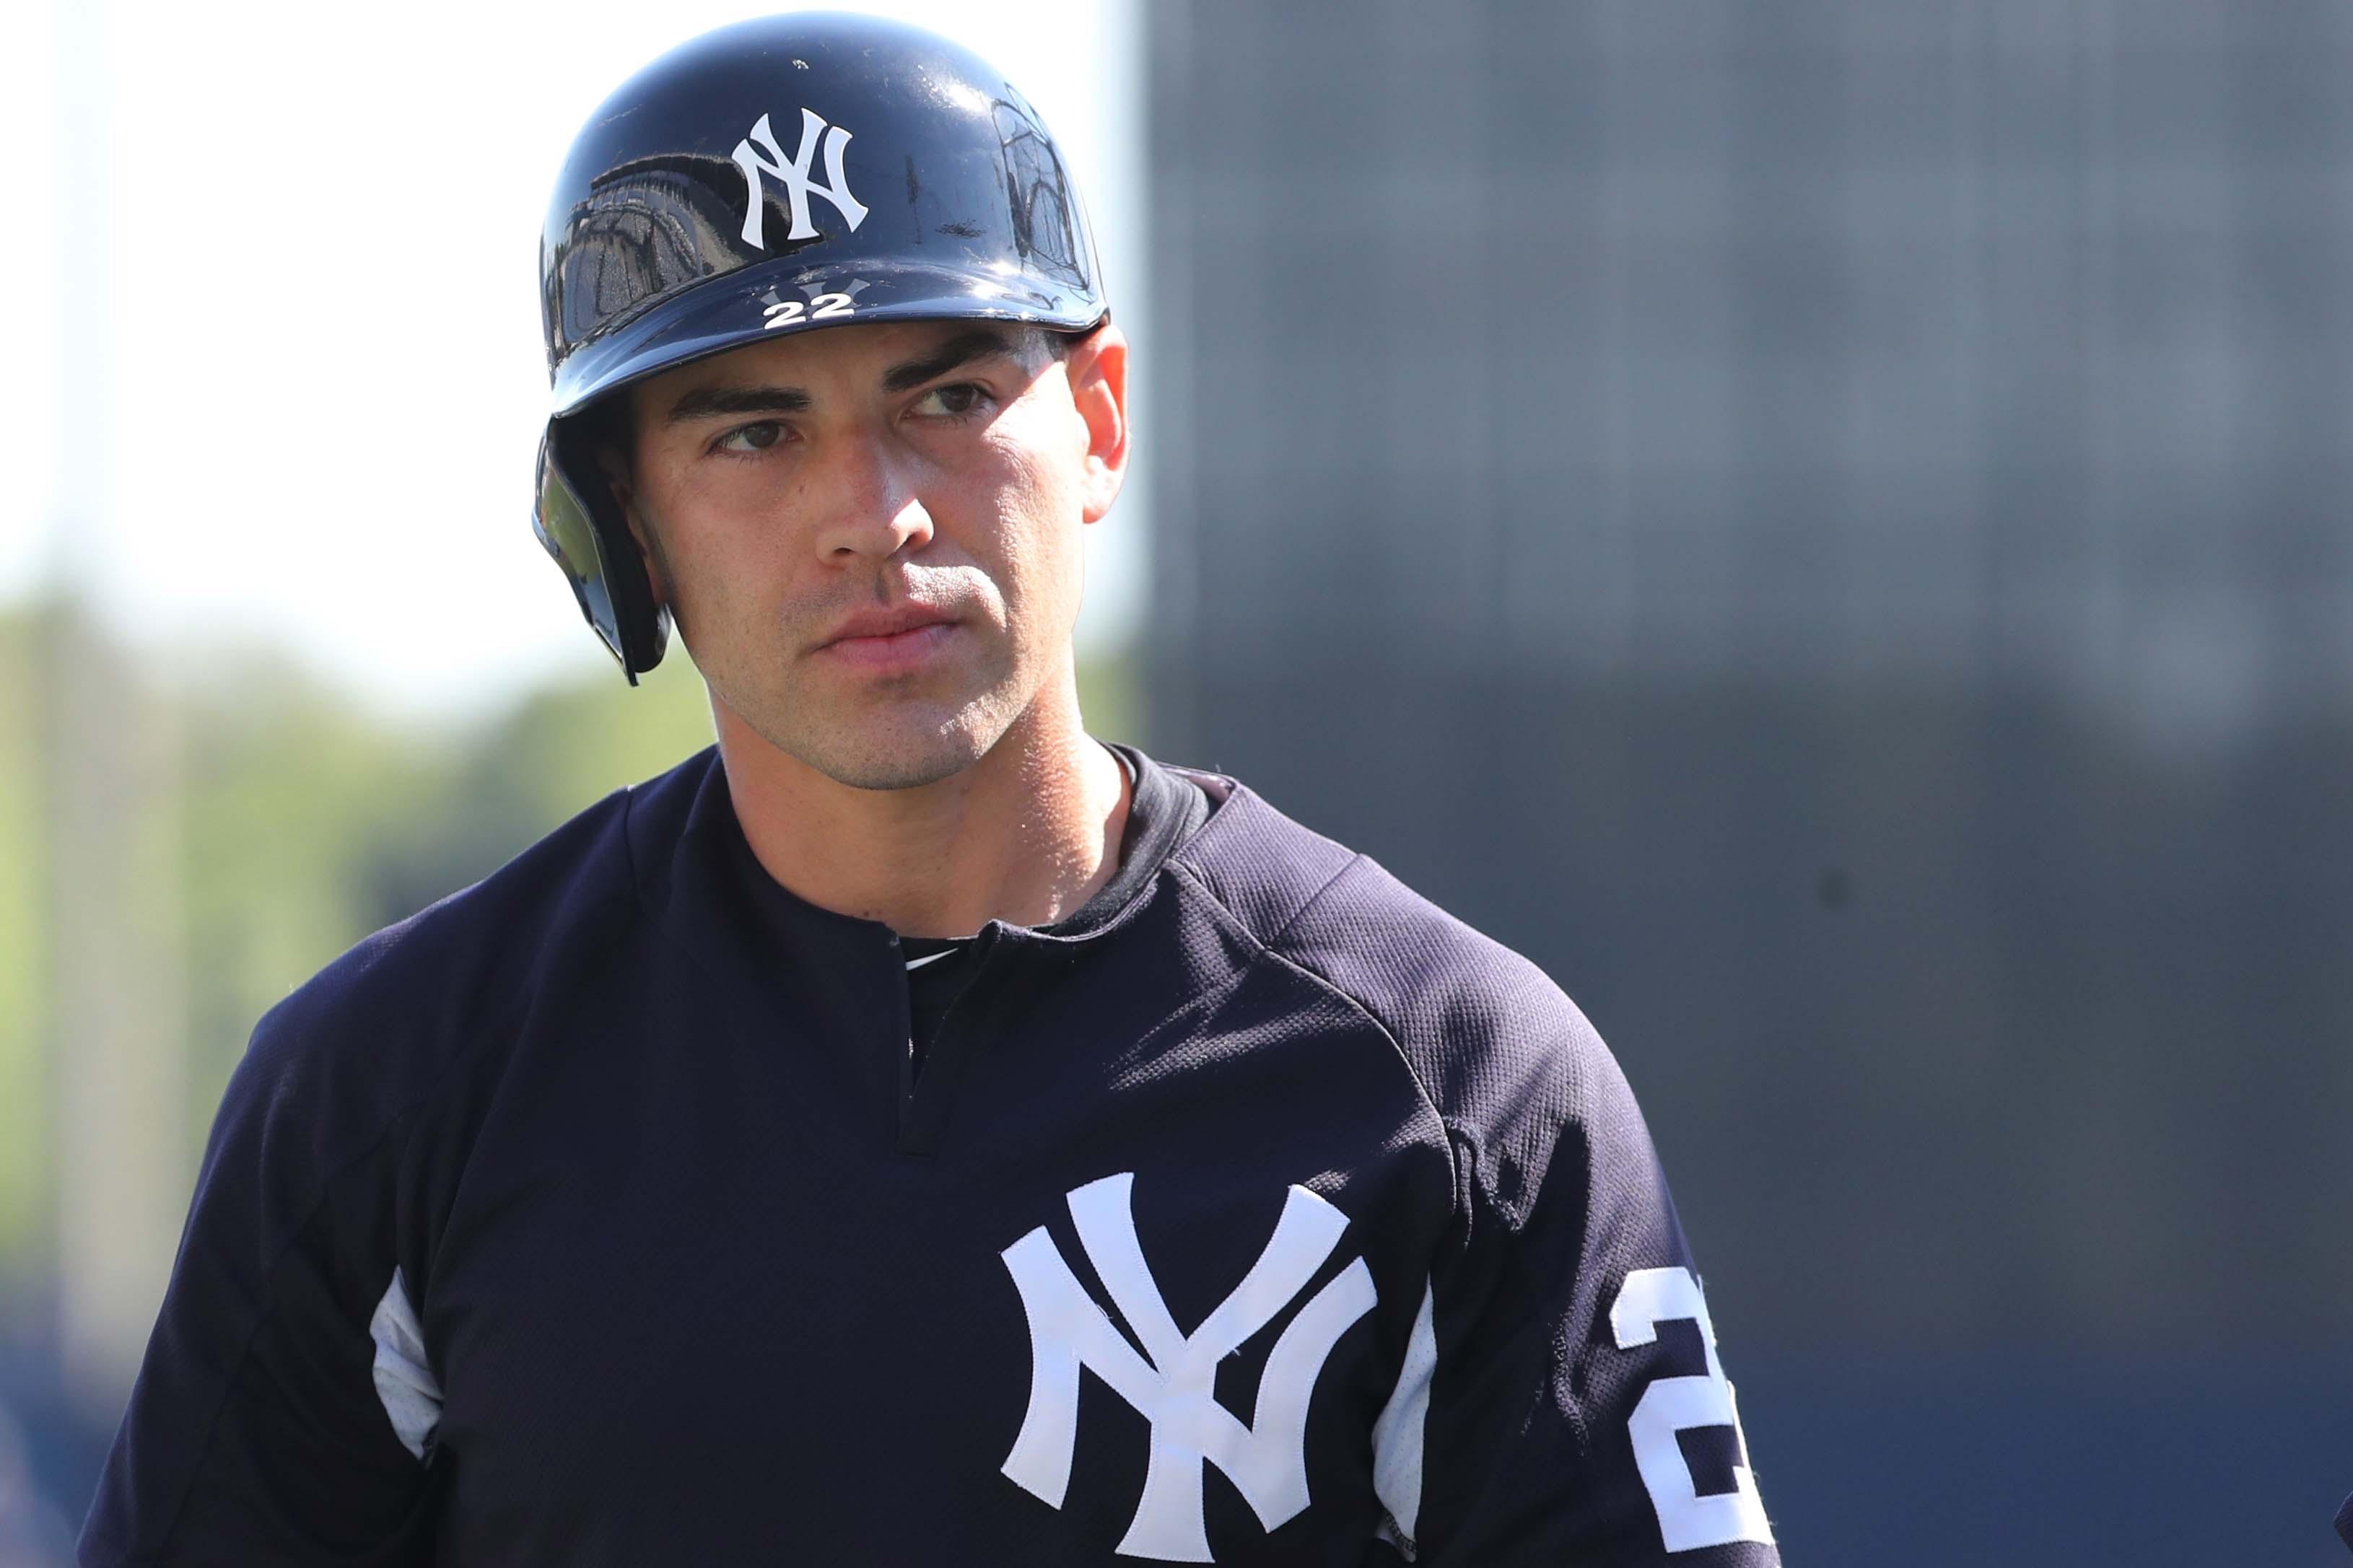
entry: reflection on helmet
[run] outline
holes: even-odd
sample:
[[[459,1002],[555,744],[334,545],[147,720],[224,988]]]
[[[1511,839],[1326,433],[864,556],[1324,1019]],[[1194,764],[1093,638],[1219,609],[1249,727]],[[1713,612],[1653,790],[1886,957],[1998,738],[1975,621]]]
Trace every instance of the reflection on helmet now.
[[[722,247],[727,224],[734,221],[723,196],[709,183],[708,159],[649,159],[601,176],[567,222],[565,240],[543,275],[551,374],[565,353],[600,329],[616,324],[638,307],[740,263]]]

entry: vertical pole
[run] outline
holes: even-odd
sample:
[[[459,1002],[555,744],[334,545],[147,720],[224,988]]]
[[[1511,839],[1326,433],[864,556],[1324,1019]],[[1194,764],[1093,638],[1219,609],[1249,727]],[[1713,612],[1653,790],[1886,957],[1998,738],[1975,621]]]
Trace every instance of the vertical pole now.
[[[59,1363],[69,1391],[95,1415],[111,1419],[135,1370],[167,1277],[187,1192],[188,1171],[175,742],[164,708],[93,615],[111,486],[112,192],[104,6],[97,0],[56,0],[58,466],[50,563],[57,601],[43,640],[51,1085]]]

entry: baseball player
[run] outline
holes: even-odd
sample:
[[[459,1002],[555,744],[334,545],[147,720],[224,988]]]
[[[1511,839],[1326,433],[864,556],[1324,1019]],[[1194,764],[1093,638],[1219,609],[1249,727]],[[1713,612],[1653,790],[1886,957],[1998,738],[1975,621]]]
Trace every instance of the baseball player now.
[[[1171,765],[1084,733],[1071,673],[1083,531],[1112,508],[1128,462],[1127,344],[1109,318],[1082,205],[1048,130],[1000,74],[944,39],[865,17],[797,15],[740,24],[681,46],[617,89],[575,140],[548,216],[541,262],[554,405],[541,454],[535,527],[632,681],[679,628],[709,685],[718,745],[589,809],[484,881],[359,944],[265,1016],[223,1100],[166,1300],[80,1546],[84,1564],[1120,1563],[1755,1565],[1778,1562],[1701,1288],[1639,1111],[1603,1043],[1544,973],[1223,774]]]

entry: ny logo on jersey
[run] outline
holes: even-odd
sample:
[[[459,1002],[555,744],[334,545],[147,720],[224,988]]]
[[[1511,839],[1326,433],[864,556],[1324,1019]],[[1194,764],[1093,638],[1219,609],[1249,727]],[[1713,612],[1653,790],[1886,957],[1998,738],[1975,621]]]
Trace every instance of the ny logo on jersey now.
[[[1057,1510],[1063,1504],[1075,1447],[1081,1366],[1092,1371],[1150,1424],[1149,1459],[1143,1496],[1118,1553],[1169,1561],[1212,1562],[1205,1532],[1203,1463],[1213,1464],[1232,1482],[1269,1531],[1300,1513],[1310,1504],[1303,1439],[1309,1404],[1319,1373],[1340,1336],[1376,1304],[1371,1271],[1360,1257],[1317,1291],[1275,1341],[1262,1373],[1252,1423],[1246,1427],[1213,1396],[1216,1365],[1273,1320],[1303,1289],[1335,1249],[1349,1221],[1324,1199],[1294,1184],[1270,1241],[1240,1283],[1189,1336],[1179,1332],[1143,1258],[1131,1208],[1132,1173],[1120,1173],[1073,1189],[1066,1198],[1084,1254],[1145,1353],[1139,1354],[1079,1281],[1043,1226],[1032,1230],[1001,1253],[1020,1294],[1032,1342],[1032,1380],[1026,1416],[1002,1469],[1014,1481]]]
[[[809,196],[815,194],[831,204],[854,233],[869,212],[849,191],[843,167],[843,153],[853,133],[839,126],[830,126],[814,111],[803,107],[801,140],[788,162],[773,134],[768,115],[764,113],[731,154],[748,182],[747,211],[741,236],[746,244],[765,249],[763,174],[784,182],[791,217],[788,242],[814,238],[818,233],[809,218]],[[828,184],[816,184],[808,177],[820,141],[823,145]]]

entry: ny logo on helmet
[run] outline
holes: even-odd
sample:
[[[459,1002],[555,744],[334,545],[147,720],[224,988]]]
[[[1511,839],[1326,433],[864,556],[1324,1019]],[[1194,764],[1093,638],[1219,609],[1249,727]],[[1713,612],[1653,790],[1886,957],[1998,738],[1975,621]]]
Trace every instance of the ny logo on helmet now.
[[[1025,1418],[1001,1469],[1009,1479],[1055,1509],[1063,1506],[1076,1444],[1081,1367],[1090,1369],[1150,1423],[1150,1453],[1142,1498],[1118,1553],[1167,1561],[1208,1562],[1202,1466],[1213,1463],[1233,1484],[1270,1531],[1309,1507],[1304,1428],[1314,1384],[1341,1335],[1376,1304],[1375,1285],[1363,1258],[1356,1258],[1305,1302],[1271,1346],[1261,1377],[1252,1423],[1246,1426],[1214,1397],[1217,1365],[1277,1317],[1318,1272],[1347,1228],[1347,1216],[1303,1186],[1292,1185],[1273,1234],[1245,1277],[1188,1336],[1179,1331],[1143,1257],[1130,1205],[1133,1174],[1122,1173],[1070,1191],[1066,1201],[1087,1258],[1144,1352],[1140,1354],[1082,1285],[1043,1226],[1032,1230],[1000,1254],[1019,1292],[1031,1335],[1032,1381]]]
[[[809,197],[813,194],[828,200],[855,233],[869,210],[849,192],[843,167],[843,153],[853,133],[839,126],[830,126],[814,111],[803,107],[801,140],[789,162],[773,135],[769,117],[765,112],[731,154],[747,180],[747,209],[741,237],[747,245],[765,249],[763,174],[780,180],[785,184],[791,219],[787,242],[815,238],[818,232],[809,218]],[[809,174],[820,140],[823,143],[828,184],[813,184]]]

